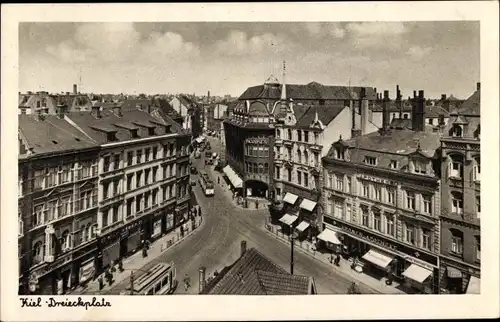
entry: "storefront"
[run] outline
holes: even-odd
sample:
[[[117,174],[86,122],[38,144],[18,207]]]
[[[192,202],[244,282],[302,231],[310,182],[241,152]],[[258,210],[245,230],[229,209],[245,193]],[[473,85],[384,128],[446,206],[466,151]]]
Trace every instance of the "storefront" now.
[[[282,226],[282,231],[287,234],[289,234],[291,231],[292,233],[294,223],[297,221],[298,217],[298,216],[293,215],[289,214],[285,214],[285,215],[281,217],[279,221],[281,222]]]
[[[440,259],[440,293],[445,294],[480,294],[480,268],[466,263],[460,262],[448,257],[442,256]]]
[[[165,234],[173,229],[174,229],[174,211],[167,213],[164,220],[165,222]]]
[[[153,218],[153,225],[151,238],[154,239],[161,237],[162,233],[162,217],[163,216],[159,215]]]
[[[73,255],[73,271],[77,273],[72,275],[73,279],[73,286],[84,284],[95,278],[99,274],[98,259],[99,257],[96,240],[88,244],[78,248],[74,250]]]
[[[395,280],[399,281],[402,287],[411,293],[438,293],[438,256],[410,246],[406,245],[395,240],[390,240],[384,237],[363,229],[349,225],[338,220],[331,220],[332,225],[324,224],[325,228],[337,232],[338,238],[342,245],[342,249],[345,257],[355,259],[361,268],[363,272],[373,275],[383,277],[387,277],[390,281]]]
[[[326,228],[316,237],[318,241],[317,244],[318,247],[323,247],[335,253],[340,254],[342,251],[342,244],[339,238],[337,233],[333,230]]]
[[[59,295],[63,294],[71,288],[72,284],[72,255],[70,254],[60,256],[53,263],[47,263],[30,272],[30,292],[39,295]]]

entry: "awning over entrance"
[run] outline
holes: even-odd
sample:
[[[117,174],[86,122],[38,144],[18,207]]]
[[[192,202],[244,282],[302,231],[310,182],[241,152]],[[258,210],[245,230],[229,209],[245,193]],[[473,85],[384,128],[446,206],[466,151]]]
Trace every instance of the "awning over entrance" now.
[[[341,244],[341,242],[338,237],[336,232],[332,230],[328,229],[324,229],[317,237],[317,238],[326,242],[327,242],[339,245]]]
[[[466,294],[480,294],[480,279],[474,276],[471,276],[466,292]]]
[[[312,212],[314,209],[317,203],[308,199],[303,199],[303,200],[300,205],[300,208],[307,210]]]
[[[228,164],[227,166],[223,168],[223,172],[226,174],[230,181],[232,185],[236,188],[242,188],[243,184],[243,182],[242,180]]]
[[[362,258],[382,268],[386,268],[393,259],[395,257],[391,255],[374,249],[370,249]]]
[[[411,264],[403,273],[403,277],[404,276],[413,280],[419,283],[423,283],[432,273],[433,272],[425,268],[415,264]]]
[[[284,216],[280,218],[280,222],[281,222],[287,225],[291,226],[298,218],[298,217],[293,215],[287,214],[284,215]]]
[[[292,205],[294,205],[298,198],[298,196],[291,193],[287,192],[284,198],[283,197],[283,201]]]
[[[305,231],[310,225],[308,222],[303,221],[295,228],[301,232]]]
[[[449,266],[447,266],[447,276],[451,278],[462,278],[462,274],[461,271],[453,267]]]

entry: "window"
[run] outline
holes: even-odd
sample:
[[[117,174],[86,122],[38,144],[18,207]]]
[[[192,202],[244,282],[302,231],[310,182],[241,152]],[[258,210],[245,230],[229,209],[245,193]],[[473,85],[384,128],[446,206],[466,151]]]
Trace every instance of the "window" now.
[[[406,223],[405,235],[405,239],[407,243],[414,244],[415,241],[414,234],[415,229],[413,225],[407,224]]]
[[[114,157],[113,162],[113,169],[116,170],[120,168],[120,155],[117,154],[112,157]]]
[[[288,160],[290,160],[291,162],[292,158],[292,149],[291,147],[287,147]]]
[[[149,208],[150,194],[151,193],[147,192],[144,195],[144,209],[148,209]]]
[[[304,164],[308,165],[309,163],[309,156],[307,151],[304,151]]]
[[[415,168],[415,173],[427,174],[427,163],[422,161],[416,161],[414,162]]]
[[[474,181],[480,181],[480,159],[479,157],[474,159],[475,163],[473,170]]]
[[[136,213],[140,212],[142,207],[141,208],[142,200],[142,195],[138,195],[137,197],[136,195]]]
[[[287,133],[288,131],[288,140],[292,140],[292,133],[291,129],[288,129]]]
[[[389,204],[393,204],[394,206],[395,202],[395,190],[392,188],[388,188],[387,190],[388,198],[388,202]]]
[[[102,227],[106,227],[108,224],[109,213],[111,210],[111,208],[108,209],[103,211],[102,216]]]
[[[398,167],[398,162],[394,160],[391,160],[390,163],[390,168],[393,169],[397,169]]]
[[[381,191],[381,187],[377,185],[374,185],[374,196],[375,200],[380,201],[381,201],[381,195],[382,195]]]
[[[463,194],[459,192],[454,191],[453,193],[452,191],[452,213],[458,214],[462,214],[463,212]]]
[[[480,200],[480,196],[477,196],[476,199],[476,210],[478,220],[480,218],[481,206]]]
[[[329,188],[333,188],[332,186],[331,179],[332,181],[331,174],[325,171],[324,178],[324,183],[325,187]]]
[[[380,212],[374,212],[374,229],[380,232],[381,230],[381,216]]]
[[[59,211],[58,209],[59,214],[57,215],[61,218],[70,215],[72,212],[72,206],[71,197],[64,197],[59,205]]]
[[[134,165],[133,164],[133,152],[131,151],[130,150],[127,154],[127,162],[128,166]]]
[[[298,163],[302,163],[302,155],[300,149],[297,149],[297,161]]]
[[[368,227],[369,227],[369,217],[368,210],[366,208],[362,208],[362,225]]]
[[[275,169],[276,177],[277,179],[281,179],[281,175],[280,171],[281,169],[280,167],[276,167]]]
[[[69,165],[63,165],[65,166],[60,166],[58,169],[58,184],[62,184],[66,183],[70,181],[70,176],[71,166]]]
[[[119,218],[119,207],[117,206],[113,208],[113,214],[112,223],[114,223],[118,222]]]
[[[347,193],[351,194],[349,193],[351,193],[352,181],[351,177],[348,176],[347,179]]]
[[[433,120],[433,118],[429,118],[428,120],[428,124],[433,125],[434,118]]]
[[[376,159],[375,157],[365,156],[365,158],[364,163],[370,165],[375,165],[377,164]]]
[[[153,190],[152,195],[152,203],[153,205],[157,205],[158,203],[158,190]]]
[[[156,182],[157,176],[158,167],[154,167],[152,173],[152,181],[153,183]]]
[[[411,191],[406,191],[406,203],[407,209],[414,210],[415,210],[415,193]]]
[[[299,185],[302,184],[302,178],[301,174],[303,174],[299,171],[297,171],[297,182]]]
[[[451,238],[451,251],[452,253],[461,255],[463,252],[463,233],[460,231],[456,229],[450,229],[452,237]]]
[[[302,134],[300,130],[298,130],[297,133],[297,141],[300,141],[298,142],[302,141]]]
[[[132,215],[133,207],[132,209],[133,199],[131,198],[127,200],[126,211],[126,215],[124,216],[128,217]]]
[[[422,248],[430,250],[431,248],[431,233],[429,229],[423,228],[422,231]]]
[[[366,183],[361,183],[362,196],[368,198],[369,198],[369,185]]]
[[[45,211],[44,206],[43,204],[39,204],[34,206],[34,212],[33,216],[32,221],[33,226],[38,226],[42,224],[43,224],[45,218],[44,217]]]
[[[351,204],[347,204],[346,207],[346,213],[345,220],[347,221],[351,221],[351,210],[352,212]]]
[[[64,252],[70,248],[70,238],[69,231],[67,230],[65,230],[62,234],[61,238],[59,240],[61,248],[62,251]]]
[[[336,148],[335,151],[335,158],[337,159],[344,160],[345,158],[344,149],[342,148]]]
[[[475,244],[476,261],[480,261],[481,257],[481,251],[480,236],[475,236],[475,240],[476,246]]]
[[[335,203],[335,209],[334,216],[338,218],[342,218],[343,209],[343,205],[342,201],[338,200]]]
[[[338,175],[336,177],[336,189],[340,191],[343,191],[344,190],[343,183],[343,177]]]
[[[103,199],[107,199],[108,198],[109,190],[109,183],[107,182],[105,183],[103,183]]]
[[[110,166],[110,156],[106,156],[105,158],[104,156],[103,170],[104,172],[111,171]]]
[[[142,150],[137,150],[136,155],[136,163],[138,164],[142,162]]]
[[[33,256],[33,260],[34,264],[42,263],[44,255],[44,250],[45,246],[40,240],[33,245],[32,249]]]
[[[292,171],[291,169],[287,169],[287,181],[291,182],[292,180]]]
[[[309,187],[308,173],[305,173],[304,171],[304,185],[305,187]]]
[[[145,150],[145,162],[148,162],[150,159],[150,150],[151,149],[147,148]]]
[[[305,143],[309,142],[309,133],[308,131],[304,131],[304,142],[307,142]]]
[[[319,154],[316,152],[313,153],[314,161],[312,162],[314,162],[313,166],[317,166],[316,167],[320,165],[319,158]]]
[[[151,170],[149,169],[145,169],[145,183],[146,185],[150,183],[149,180],[150,182],[150,174]]]
[[[386,234],[393,236],[394,236],[394,220],[393,216],[386,216]]]
[[[268,174],[269,172],[269,167],[268,163],[264,163],[264,174]]]
[[[327,204],[327,212],[328,214],[332,214],[333,212],[333,201],[330,199],[328,199]]]
[[[477,128],[473,133],[473,137],[476,139],[480,139],[480,126],[479,124]]]
[[[136,187],[140,187],[142,183],[142,171],[138,171],[136,174]]]
[[[152,148],[152,158],[154,161],[157,157],[158,149],[156,146]]]
[[[120,193],[119,188],[119,186],[120,182],[118,181],[114,181],[113,188],[113,196],[115,196],[119,194]]]
[[[320,144],[319,140],[319,136],[318,132],[314,132],[314,144],[320,145],[318,144]]]
[[[449,132],[450,136],[457,137],[462,137],[463,135],[463,130],[461,126],[457,124],[453,125]]]
[[[279,139],[281,138],[281,133],[279,129],[276,129],[276,138]]]
[[[429,195],[424,195],[422,196],[423,200],[423,212],[426,214],[432,214],[432,197]]]
[[[133,174],[128,174],[127,177],[127,191],[131,191],[132,189],[132,182]]]

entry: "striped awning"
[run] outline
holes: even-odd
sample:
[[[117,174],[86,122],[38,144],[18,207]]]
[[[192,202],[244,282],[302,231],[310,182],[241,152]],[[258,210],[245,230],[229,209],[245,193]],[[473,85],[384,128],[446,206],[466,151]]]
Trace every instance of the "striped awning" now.
[[[462,272],[456,268],[455,268],[451,266],[447,266],[447,276],[451,278],[462,278]]]

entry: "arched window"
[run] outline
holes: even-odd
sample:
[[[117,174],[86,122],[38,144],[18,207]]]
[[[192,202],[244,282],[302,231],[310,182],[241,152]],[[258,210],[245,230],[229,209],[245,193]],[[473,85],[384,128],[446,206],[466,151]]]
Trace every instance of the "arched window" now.
[[[39,263],[43,261],[44,251],[44,246],[42,242],[40,240],[33,245],[32,250],[33,257],[33,261],[35,264]]]
[[[452,213],[458,214],[462,214],[463,212],[463,195],[462,193],[457,191],[453,191],[451,194],[452,198]]]
[[[298,163],[302,163],[302,154],[300,150],[301,149],[297,149],[297,159]]]
[[[280,129],[276,129],[276,138],[279,139],[281,138],[281,133]]]
[[[451,252],[457,254],[462,254],[463,252],[463,232],[457,229],[452,228],[450,229],[451,237]]]
[[[449,177],[462,178],[463,176],[463,161],[464,159],[462,155],[451,155],[450,157],[451,161],[448,167],[448,175]]]
[[[304,164],[308,165],[309,163],[309,155],[307,151],[304,151]]]
[[[473,176],[474,181],[480,181],[480,157],[478,156],[474,158],[475,163],[473,169]]]
[[[454,125],[453,125],[449,132],[450,136],[457,137],[462,137],[463,135],[463,130],[461,125],[456,124]]]
[[[288,129],[288,140],[292,140],[292,130],[290,129]]]
[[[259,166],[258,173],[261,174],[263,173],[263,164],[261,163],[259,163],[258,168]]]
[[[70,240],[69,231],[67,230],[65,230],[62,234],[61,238],[59,239],[60,243],[61,250],[64,252],[65,251],[70,248]]]

